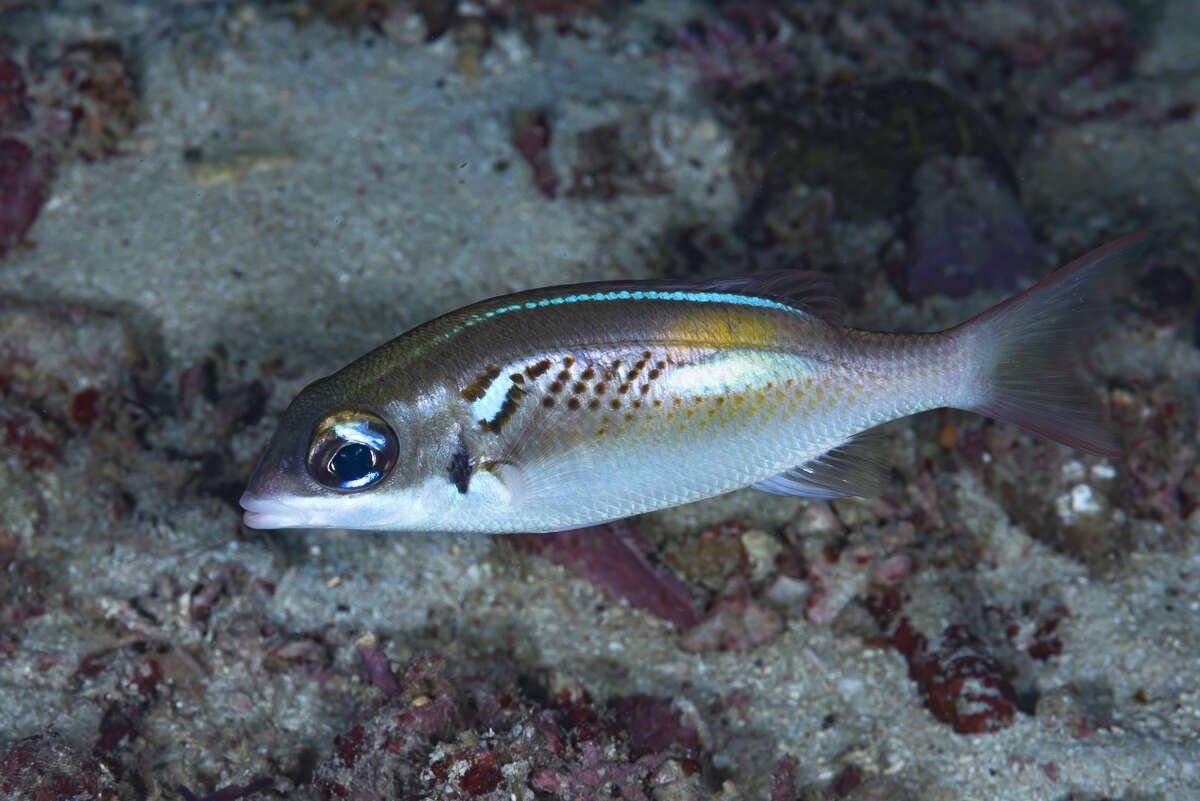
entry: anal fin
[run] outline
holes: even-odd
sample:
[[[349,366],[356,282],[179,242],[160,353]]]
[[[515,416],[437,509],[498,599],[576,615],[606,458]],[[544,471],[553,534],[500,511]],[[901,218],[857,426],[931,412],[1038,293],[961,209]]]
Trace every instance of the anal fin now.
[[[753,488],[767,493],[821,499],[831,499],[849,496],[875,497],[881,494],[889,476],[888,466],[878,455],[880,437],[869,432],[850,439],[823,454],[796,467],[753,484]]]

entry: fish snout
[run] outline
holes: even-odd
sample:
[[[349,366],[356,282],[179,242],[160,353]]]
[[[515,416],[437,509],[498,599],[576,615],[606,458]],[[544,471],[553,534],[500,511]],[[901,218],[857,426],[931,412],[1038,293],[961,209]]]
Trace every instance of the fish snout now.
[[[300,510],[274,498],[264,496],[248,491],[241,496],[239,504],[245,510],[243,521],[249,528],[262,529],[293,528],[304,526],[306,517]]]

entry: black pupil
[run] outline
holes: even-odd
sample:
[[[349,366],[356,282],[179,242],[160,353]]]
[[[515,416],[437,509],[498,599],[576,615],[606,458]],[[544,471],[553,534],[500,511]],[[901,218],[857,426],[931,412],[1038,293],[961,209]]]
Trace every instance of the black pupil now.
[[[362,443],[348,443],[340,448],[330,461],[329,466],[330,471],[342,481],[350,481],[359,479],[373,471],[375,462],[374,455],[372,449]]]

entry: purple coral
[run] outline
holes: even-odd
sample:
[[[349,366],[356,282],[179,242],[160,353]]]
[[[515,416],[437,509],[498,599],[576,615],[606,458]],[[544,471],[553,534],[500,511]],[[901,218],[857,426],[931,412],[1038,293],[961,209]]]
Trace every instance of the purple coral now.
[[[390,697],[397,695],[399,691],[399,686],[390,668],[387,656],[377,635],[372,632],[367,632],[358,638],[355,643],[355,649],[361,660],[363,673],[369,681]]]
[[[796,70],[796,57],[787,50],[777,28],[772,31],[765,29],[747,33],[731,23],[719,22],[705,23],[696,31],[682,31],[676,39],[676,47],[683,56],[676,61],[694,67],[704,88],[718,92],[734,91],[789,76]]]
[[[513,135],[513,145],[529,164],[532,169],[534,184],[547,199],[554,199],[557,195],[558,178],[550,161],[549,150],[551,138],[551,128],[547,117],[541,113],[527,113],[518,115],[518,119]]]
[[[19,243],[39,213],[45,194],[45,174],[44,165],[31,148],[15,138],[0,138],[0,259]]]
[[[1041,275],[1049,263],[1047,250],[1036,242],[1032,229],[1011,189],[992,175],[983,160],[969,157],[936,156],[918,167],[913,176],[916,199],[911,212],[915,257],[908,270],[905,291],[911,298],[922,298],[938,293],[958,297],[981,289],[1016,290],[1022,277]]]
[[[612,524],[543,535],[513,535],[507,539],[518,547],[539,554],[555,563],[575,570],[605,592],[684,628],[694,625],[699,619],[690,596],[675,576],[651,563],[648,556],[652,547],[628,520]]]

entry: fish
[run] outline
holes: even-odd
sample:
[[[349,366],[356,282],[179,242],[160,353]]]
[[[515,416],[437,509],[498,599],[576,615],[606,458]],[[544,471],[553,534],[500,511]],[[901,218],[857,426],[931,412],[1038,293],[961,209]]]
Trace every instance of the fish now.
[[[1100,247],[965,323],[936,333],[882,333],[845,327],[828,274],[793,270],[695,280],[644,280],[579,284],[531,290],[479,302],[421,324],[299,392],[283,413],[240,501],[248,527],[497,533],[562,531],[610,521],[752,487],[773,494],[821,499],[878,495],[889,479],[889,466],[873,454],[872,431],[887,422],[940,407],[970,410],[1093,454],[1115,456],[1121,451],[1072,361],[1083,351],[1114,291],[1145,247],[1148,234],[1135,234]]]

